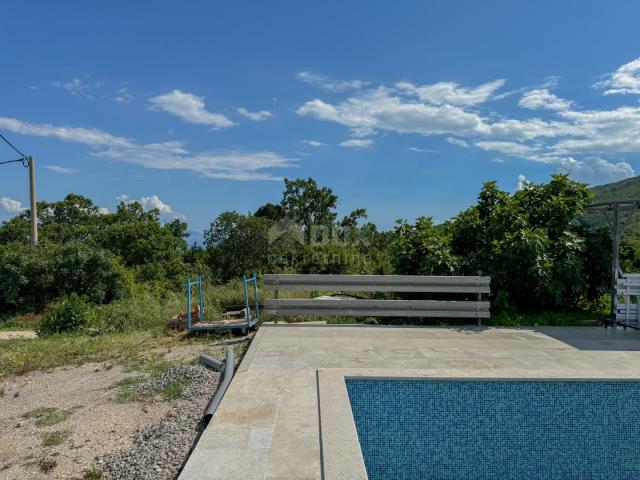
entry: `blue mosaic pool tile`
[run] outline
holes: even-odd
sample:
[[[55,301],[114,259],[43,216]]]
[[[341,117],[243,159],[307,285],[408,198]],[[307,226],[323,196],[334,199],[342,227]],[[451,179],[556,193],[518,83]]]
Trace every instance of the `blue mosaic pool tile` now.
[[[346,383],[367,472],[370,480],[520,480],[525,479],[548,480],[640,480],[640,381],[528,381],[506,380],[407,380],[347,379]]]

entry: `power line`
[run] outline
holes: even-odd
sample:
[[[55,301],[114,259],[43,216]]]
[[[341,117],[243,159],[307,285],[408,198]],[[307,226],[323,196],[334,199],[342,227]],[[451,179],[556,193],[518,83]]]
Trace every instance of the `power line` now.
[[[25,157],[24,158],[13,160],[6,161],[0,162],[0,165],[5,164],[17,162],[22,162],[22,163],[25,168],[29,166],[28,165],[29,160]]]
[[[27,156],[11,143],[6,137],[1,134],[0,133],[0,138],[6,143],[14,150],[24,158],[27,158]]]

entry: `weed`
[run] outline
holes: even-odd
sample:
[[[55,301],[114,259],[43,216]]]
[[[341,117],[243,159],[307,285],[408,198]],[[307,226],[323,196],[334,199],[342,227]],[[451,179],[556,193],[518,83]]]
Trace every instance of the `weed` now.
[[[83,480],[98,480],[102,478],[103,474],[102,470],[96,467],[91,467],[86,469],[85,468],[83,475]]]
[[[71,432],[67,430],[61,431],[56,431],[44,434],[42,442],[42,446],[47,447],[52,447],[57,446],[63,443],[68,439],[71,434]]]
[[[69,409],[59,409],[51,407],[40,407],[22,414],[22,418],[29,419],[35,419],[34,424],[39,427],[51,426],[59,423],[67,419],[76,411],[82,407],[77,406]]]
[[[183,391],[191,382],[187,380],[178,380],[168,384],[164,387],[158,392],[162,397],[166,401],[171,401],[179,399],[181,396]]]

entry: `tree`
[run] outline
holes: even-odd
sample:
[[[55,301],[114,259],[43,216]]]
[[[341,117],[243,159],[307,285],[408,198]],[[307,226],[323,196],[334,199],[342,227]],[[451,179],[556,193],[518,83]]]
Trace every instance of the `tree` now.
[[[593,299],[602,288],[607,256],[596,250],[602,243],[602,234],[590,234],[575,223],[575,219],[589,200],[590,193],[586,185],[571,180],[565,175],[554,175],[548,184],[527,183],[523,188],[512,195],[499,190],[494,182],[484,183],[477,204],[460,213],[446,228],[450,235],[452,252],[461,260],[460,271],[465,274],[474,274],[479,270],[491,277],[495,307],[514,307],[522,311],[575,307],[582,299]]]
[[[392,237],[391,253],[396,272],[400,274],[425,275],[451,275],[456,271],[458,261],[451,252],[446,235],[442,230],[435,228],[431,217],[419,217],[413,226],[402,219],[398,221]]]
[[[266,218],[275,222],[285,217],[285,212],[282,206],[278,204],[266,203],[266,204],[258,208],[254,214],[257,217]]]
[[[312,236],[312,227],[324,227],[329,230],[329,237],[337,215],[334,210],[337,203],[337,197],[330,188],[326,187],[319,188],[315,180],[309,178],[305,180],[303,179],[290,180],[285,178],[285,188],[281,204],[286,214],[304,228],[307,242],[310,245]]]
[[[227,280],[256,271],[262,271],[268,263],[269,235],[269,229],[273,226],[273,222],[268,219],[249,215],[245,216],[234,211],[221,213],[205,232],[205,245],[210,256],[210,266],[215,275],[223,280]]]
[[[122,259],[123,264],[134,269],[137,278],[142,281],[151,280],[169,280],[180,284],[186,268],[184,261],[188,248],[186,240],[187,235],[185,223],[177,219],[164,225],[160,221],[159,212],[156,208],[145,212],[139,202],[131,203],[120,203],[115,214],[109,216],[108,223],[95,238],[94,242],[103,248],[108,249]]]

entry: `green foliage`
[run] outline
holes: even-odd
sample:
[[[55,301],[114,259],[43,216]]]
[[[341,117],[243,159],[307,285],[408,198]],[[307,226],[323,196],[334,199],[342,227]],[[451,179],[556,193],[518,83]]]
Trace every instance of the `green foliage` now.
[[[277,204],[268,203],[258,208],[254,214],[255,217],[266,218],[275,222],[281,219],[285,216],[285,212],[282,206]]]
[[[256,271],[264,271],[268,261],[269,235],[269,230],[273,225],[272,221],[264,218],[247,215],[242,215],[236,212],[224,212],[212,223],[209,229],[205,231],[205,243],[210,255],[210,265],[214,275],[221,279],[226,280]]]
[[[452,251],[461,261],[459,272],[472,275],[479,270],[491,277],[495,306],[502,310],[513,307],[521,311],[538,311],[542,309],[574,308],[583,299],[593,300],[600,295],[607,278],[607,266],[610,261],[610,251],[603,245],[605,237],[604,231],[589,232],[577,225],[574,220],[590,200],[590,193],[586,185],[571,181],[566,175],[554,175],[548,184],[528,183],[513,195],[500,191],[494,182],[486,183],[479,196],[478,204],[459,214],[447,227],[451,240]]]
[[[405,221],[399,220],[392,237],[391,252],[394,266],[397,273],[402,274],[427,275],[452,275],[457,269],[458,261],[451,252],[446,235],[440,230],[435,228],[431,218],[419,217],[413,226]]]
[[[67,409],[60,409],[52,407],[38,407],[38,408],[28,411],[22,414],[22,418],[33,420],[36,427],[47,427],[55,425],[64,421],[82,407],[74,407]]]
[[[332,190],[327,187],[320,188],[312,178],[305,179],[297,179],[293,180],[285,179],[285,188],[281,204],[287,216],[297,222],[304,229],[306,237],[307,243],[311,243],[312,237],[312,227],[320,227],[331,228],[337,215],[334,210],[337,203],[337,196],[333,194]]]
[[[159,219],[159,212],[156,208],[145,212],[137,201],[129,204],[121,203],[118,207],[117,212],[109,216],[109,223],[94,239],[97,244],[109,250],[119,257],[125,266],[132,267],[139,281],[170,279],[178,283],[186,269],[184,258],[187,252],[186,233],[186,224],[177,219],[162,226]]]
[[[77,294],[73,293],[69,297],[49,306],[37,331],[39,336],[49,336],[58,333],[79,331],[87,326],[91,321],[92,312],[91,306],[78,296]]]
[[[7,245],[0,245],[0,312],[7,314],[14,314],[40,310],[47,304],[67,294],[76,293],[95,303],[105,303],[121,297],[126,293],[127,283],[123,270],[105,250],[93,248],[84,243],[56,244],[45,243],[35,246],[27,244],[16,243]]]
[[[52,447],[60,445],[66,441],[70,436],[71,432],[67,430],[61,431],[55,431],[44,434],[42,440],[42,446],[47,447]]]
[[[103,471],[100,469],[96,467],[91,467],[86,469],[85,469],[83,473],[83,480],[100,480],[103,476]]]

